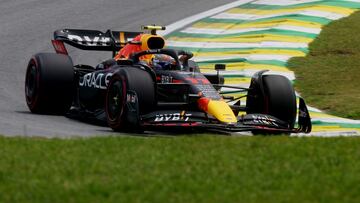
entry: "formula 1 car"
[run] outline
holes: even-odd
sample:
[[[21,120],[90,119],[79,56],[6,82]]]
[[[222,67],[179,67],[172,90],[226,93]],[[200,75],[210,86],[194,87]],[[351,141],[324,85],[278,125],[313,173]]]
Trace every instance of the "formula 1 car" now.
[[[91,118],[106,122],[114,131],[134,131],[159,130],[176,131],[186,129],[195,129],[228,133],[236,132],[249,131],[255,134],[274,134],[307,133],[311,132],[311,123],[308,111],[303,99],[299,97],[299,108],[297,108],[295,92],[289,80],[281,75],[268,75],[263,71],[257,72],[252,78],[249,88],[224,85],[224,78],[219,72],[225,69],[225,65],[219,64],[214,65],[218,74],[202,74],[197,65],[191,58],[193,54],[182,50],[164,49],[165,40],[156,34],[156,30],[165,27],[147,26],[151,31],[152,35],[141,42],[132,42],[133,38],[142,32],[126,32],[109,30],[105,33],[93,30],[85,30],[65,29],[55,31],[52,43],[57,53],[38,53],[31,58],[27,67],[25,86],[26,102],[31,112],[43,114],[65,114],[70,117],[81,118]],[[129,58],[117,61],[109,67],[104,69],[97,69],[88,65],[74,65],[63,43],[85,50],[93,50],[112,51],[113,55],[128,43],[140,43],[147,46],[148,50],[133,53]],[[161,69],[154,68],[139,60],[145,55],[159,55],[167,55],[173,59],[173,63]],[[221,88],[233,88],[248,94],[241,97],[225,96],[221,94]],[[241,104],[240,99],[247,96],[246,104]],[[297,109],[298,111],[298,121],[295,128]]]

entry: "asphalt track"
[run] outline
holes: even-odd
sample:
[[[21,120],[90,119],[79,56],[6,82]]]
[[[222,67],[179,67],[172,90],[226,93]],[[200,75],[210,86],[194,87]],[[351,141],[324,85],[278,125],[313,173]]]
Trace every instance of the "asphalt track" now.
[[[23,136],[35,136],[58,137],[103,135],[113,134],[111,129],[74,120],[61,116],[34,115],[30,113],[25,103],[24,90],[24,81],[27,62],[32,55],[38,52],[54,52],[50,42],[54,30],[64,28],[76,28],[104,30],[108,29],[119,30],[138,31],[140,25],[151,24],[167,25],[182,19],[233,1],[229,0],[201,0],[197,1],[189,0],[134,0],[130,1],[120,0],[61,0],[57,1],[47,0],[2,0],[0,4],[0,134],[8,136],[18,135]],[[93,53],[78,51],[71,48],[70,53],[76,63],[83,63],[94,65],[111,56],[111,53]]]

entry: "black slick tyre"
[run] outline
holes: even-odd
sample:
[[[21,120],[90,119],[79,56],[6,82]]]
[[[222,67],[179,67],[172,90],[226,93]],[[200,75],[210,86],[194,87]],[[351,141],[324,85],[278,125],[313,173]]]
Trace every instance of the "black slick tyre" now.
[[[295,92],[290,81],[286,77],[279,75],[265,75],[263,79],[266,94],[265,99],[265,113],[266,113],[288,123],[291,130],[294,127],[296,119],[296,109],[297,111],[296,102],[296,97]]]
[[[33,56],[28,63],[25,80],[25,96],[27,105],[31,112],[42,114],[63,114],[68,111],[72,103],[74,88],[74,71],[72,61],[70,56],[52,53],[40,53]]]
[[[156,95],[155,82],[150,73],[144,70],[137,67],[121,67],[112,77],[110,81],[107,89],[105,105],[105,109],[108,125],[115,131],[120,131],[135,130],[130,128],[128,120],[128,117],[126,104],[127,100],[127,92],[132,91],[136,93],[138,100],[138,110],[140,115],[154,110],[156,103]],[[139,127],[141,126],[130,126],[133,128]]]
[[[288,128],[290,129],[294,128],[295,123],[296,119],[296,112],[297,108],[296,103],[296,97],[295,92],[291,83],[286,77],[279,75],[262,75],[262,81],[265,95],[263,96],[260,89],[259,84],[253,83],[249,86],[251,91],[248,92],[247,107],[247,113],[258,113],[270,115],[288,123],[289,124]],[[252,133],[261,134],[269,134],[264,132],[255,131]],[[272,134],[279,134],[282,132],[275,132]]]

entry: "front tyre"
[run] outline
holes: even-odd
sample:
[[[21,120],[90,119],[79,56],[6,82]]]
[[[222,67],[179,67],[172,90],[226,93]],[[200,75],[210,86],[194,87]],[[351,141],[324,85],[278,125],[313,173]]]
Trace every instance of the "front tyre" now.
[[[263,78],[266,96],[265,97],[265,105],[266,103],[265,113],[266,113],[280,119],[281,120],[287,122],[289,125],[289,129],[295,128],[294,127],[296,119],[296,112],[297,108],[296,103],[296,97],[295,92],[290,81],[286,77],[279,75],[265,75]]]
[[[247,114],[257,113],[270,115],[288,123],[288,129],[293,129],[295,124],[296,118],[296,112],[297,108],[296,103],[296,97],[295,92],[290,81],[286,77],[279,75],[261,75],[262,78],[251,82],[250,89],[248,93],[246,107],[247,105]],[[268,132],[262,131],[253,131],[254,134],[269,134]],[[283,132],[274,132],[271,134],[280,134]],[[262,91],[259,83],[262,83],[263,89]]]
[[[133,123],[139,124],[138,122],[134,122],[134,116],[131,117],[129,111],[129,105],[127,105],[127,95],[129,91],[136,93],[137,101],[137,113],[140,115],[147,113],[155,109],[156,101],[156,91],[155,82],[150,73],[144,70],[137,67],[121,67],[112,77],[110,81],[107,89],[105,105],[105,110],[108,124],[114,131],[135,130],[139,130],[139,126],[134,126]]]
[[[107,91],[105,104],[107,120],[108,124],[114,131],[118,131],[124,127],[126,123],[126,119],[124,111],[125,111],[126,98],[127,86],[127,78],[123,75],[125,74],[118,73],[114,75],[113,75],[108,86]]]

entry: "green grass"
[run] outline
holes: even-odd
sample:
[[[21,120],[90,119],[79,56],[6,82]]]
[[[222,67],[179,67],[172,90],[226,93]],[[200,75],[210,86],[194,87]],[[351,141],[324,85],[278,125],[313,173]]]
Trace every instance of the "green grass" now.
[[[280,137],[241,137],[199,136],[183,137],[148,138],[138,137],[115,137],[65,140],[57,139],[22,138],[8,138],[0,137],[0,202],[302,202],[360,202],[360,145],[359,138],[302,138]]]
[[[305,57],[301,57],[293,58],[289,61],[288,66],[295,71],[297,79],[295,85],[297,89],[306,100],[310,104],[335,115],[341,116],[349,118],[360,119],[360,39],[359,35],[360,31],[360,11],[348,17],[331,23],[325,27],[319,36],[314,42],[310,44],[310,53]]]

